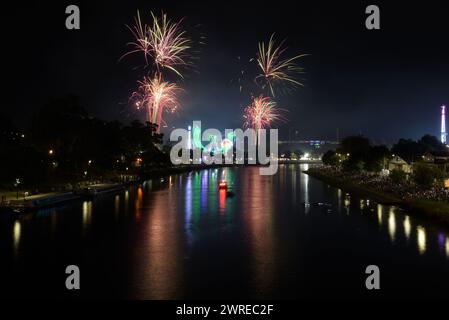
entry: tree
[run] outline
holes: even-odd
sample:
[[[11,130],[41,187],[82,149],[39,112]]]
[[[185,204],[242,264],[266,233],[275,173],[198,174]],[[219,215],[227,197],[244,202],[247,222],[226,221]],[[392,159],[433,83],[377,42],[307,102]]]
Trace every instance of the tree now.
[[[448,150],[447,148],[437,137],[430,135],[427,134],[422,137],[418,142],[424,152],[429,152],[433,154],[448,154]]]
[[[365,167],[365,162],[362,160],[356,157],[349,157],[349,158],[343,161],[343,170],[346,171],[354,171],[358,172],[363,170]]]
[[[386,162],[390,157],[390,153],[389,149],[385,146],[383,145],[379,145],[381,146],[375,146],[371,147],[365,159],[366,166],[365,167],[366,170],[374,172],[378,172],[382,170],[385,166]]]
[[[390,173],[389,178],[390,176],[390,178],[394,184],[398,184],[403,183],[406,179],[406,174],[403,170],[397,169],[393,169]]]
[[[385,145],[376,146],[372,146],[370,140],[363,136],[351,136],[343,139],[340,150],[339,151],[342,155],[344,169],[350,171],[356,171],[365,170],[373,172],[378,172],[383,169],[387,160],[390,156],[390,151]]]
[[[429,153],[439,155],[449,155],[449,151],[447,147],[442,143],[434,136],[427,134],[417,141],[409,139],[400,139],[397,144],[393,145],[392,152],[408,162],[415,162],[422,158],[425,153]]]
[[[420,159],[425,152],[421,145],[417,142],[410,139],[400,139],[397,144],[394,145],[392,149],[392,153],[396,155],[397,155],[403,159],[408,162],[413,162],[417,160],[418,159]]]
[[[371,149],[370,140],[364,136],[358,135],[360,136],[351,136],[347,137],[342,140],[341,147],[338,151],[347,158],[343,161],[343,169],[347,171],[360,171],[364,169],[366,160]]]
[[[322,160],[323,164],[333,166],[335,166],[339,164],[339,159],[337,156],[335,151],[331,150],[329,150],[322,156]]]
[[[342,140],[340,151],[344,154],[349,154],[351,157],[363,160],[369,152],[371,147],[370,140],[363,136],[359,135],[357,136],[353,136],[347,137]]]
[[[437,168],[431,165],[424,164],[422,163],[418,163],[417,165],[416,163],[413,173],[413,180],[419,185],[425,188],[429,188],[433,186],[437,180],[442,178],[442,172]]]

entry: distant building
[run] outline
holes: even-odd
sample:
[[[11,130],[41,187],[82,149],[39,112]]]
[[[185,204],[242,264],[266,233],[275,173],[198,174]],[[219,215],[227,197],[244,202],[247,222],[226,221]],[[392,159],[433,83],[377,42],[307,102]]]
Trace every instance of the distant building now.
[[[437,164],[444,164],[449,162],[449,156],[443,155],[435,155],[434,158],[434,163]]]
[[[422,157],[422,161],[428,163],[434,163],[435,161],[435,157],[432,153],[428,152],[426,152]]]
[[[317,140],[297,140],[289,141],[291,140],[283,141],[279,141],[279,155],[285,154],[289,152],[296,154],[300,153],[303,155],[308,154],[312,158],[320,159],[325,152],[331,150],[336,150],[339,146],[338,142],[334,141],[321,140]]]
[[[446,172],[449,162],[449,156],[446,154],[437,153],[433,153],[427,152],[422,157],[422,161],[425,163],[435,165],[439,167],[441,169]]]
[[[388,166],[388,170],[391,171],[395,169],[403,171],[408,174],[410,174],[412,171],[412,166],[400,157],[399,156],[395,156],[389,161]]]

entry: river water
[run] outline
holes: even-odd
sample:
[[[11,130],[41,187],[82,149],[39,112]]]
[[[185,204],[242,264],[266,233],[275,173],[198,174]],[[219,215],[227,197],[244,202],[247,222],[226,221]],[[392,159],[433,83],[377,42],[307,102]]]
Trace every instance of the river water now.
[[[416,218],[396,207],[381,205],[367,199],[353,196],[302,173],[309,165],[281,165],[275,176],[261,176],[257,167],[242,167],[203,170],[149,181],[116,194],[101,196],[92,201],[81,201],[23,216],[18,220],[3,215],[0,220],[0,294],[7,297],[167,299],[197,298],[204,299],[249,298],[260,299],[387,298],[443,298],[449,296],[449,230]],[[81,291],[65,290],[65,267],[76,264],[80,269]],[[376,264],[380,270],[380,290],[368,291],[365,286],[365,267]],[[234,196],[230,197],[218,189],[218,182],[225,175]]]

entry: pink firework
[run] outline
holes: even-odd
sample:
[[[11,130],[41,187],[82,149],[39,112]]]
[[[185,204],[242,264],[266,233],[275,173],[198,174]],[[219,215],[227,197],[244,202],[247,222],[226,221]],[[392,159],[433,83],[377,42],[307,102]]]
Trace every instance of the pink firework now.
[[[281,114],[282,109],[277,108],[276,102],[269,97],[265,97],[261,95],[258,97],[254,97],[250,105],[245,108],[244,113],[244,128],[253,128],[256,132],[257,135],[259,135],[259,129],[263,129],[271,126],[271,123],[278,120],[284,120],[284,118]]]
[[[164,124],[163,115],[164,112],[174,113],[178,109],[179,103],[178,105],[177,93],[181,91],[181,88],[174,83],[163,81],[160,73],[156,73],[153,77],[146,77],[141,81],[139,81],[139,90],[133,94],[131,98],[135,103],[136,109],[146,108],[148,115],[148,121],[157,125],[158,127],[157,132],[160,132],[161,124]]]

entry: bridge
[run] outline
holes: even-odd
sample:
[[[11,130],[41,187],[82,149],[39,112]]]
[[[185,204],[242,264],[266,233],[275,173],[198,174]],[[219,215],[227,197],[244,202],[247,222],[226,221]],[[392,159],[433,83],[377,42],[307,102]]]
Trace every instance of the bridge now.
[[[318,145],[329,144],[333,145],[337,145],[341,144],[337,141],[325,140],[282,140],[277,143],[282,144],[299,144]]]

